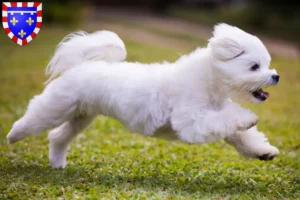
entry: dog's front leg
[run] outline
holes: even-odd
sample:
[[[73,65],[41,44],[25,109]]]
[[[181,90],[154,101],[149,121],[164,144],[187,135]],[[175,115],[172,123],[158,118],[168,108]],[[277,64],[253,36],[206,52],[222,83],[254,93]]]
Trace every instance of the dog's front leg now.
[[[257,130],[256,126],[244,131],[239,131],[235,134],[226,138],[225,141],[230,144],[234,146],[239,153],[245,157],[250,158],[257,158],[261,160],[272,160],[279,152],[277,148],[271,145],[265,135]]]
[[[233,134],[237,131],[244,131],[256,125],[258,121],[258,117],[252,112],[248,109],[244,108],[240,105],[234,102],[231,102],[229,100],[219,112],[213,111],[215,112],[207,112],[207,114],[204,119],[205,121],[205,126],[207,127],[208,131],[214,133],[218,133],[224,136],[228,136]]]
[[[229,102],[219,111],[213,110],[205,108],[201,108],[184,106],[173,109],[171,120],[172,128],[176,131],[179,138],[183,141],[191,143],[201,143],[212,142],[220,140],[230,136],[234,134],[238,131],[243,131],[255,126],[258,121],[258,117],[253,113],[249,110],[242,107],[238,104],[233,102]]]

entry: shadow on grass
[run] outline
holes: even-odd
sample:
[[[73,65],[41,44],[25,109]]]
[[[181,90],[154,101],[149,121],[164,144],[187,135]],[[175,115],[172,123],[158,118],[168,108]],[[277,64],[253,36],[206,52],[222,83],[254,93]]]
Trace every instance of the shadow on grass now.
[[[69,166],[64,169],[52,169],[51,167],[33,166],[14,166],[10,167],[1,167],[0,177],[4,180],[19,181],[25,182],[29,185],[37,185],[49,187],[60,187],[73,186],[82,190],[87,190],[92,187],[99,186],[103,188],[120,190],[126,187],[151,191],[159,190],[162,191],[169,191],[172,193],[189,194],[193,194],[196,192],[207,195],[212,195],[223,196],[237,194],[241,194],[246,191],[249,193],[261,193],[263,189],[250,184],[244,184],[245,180],[238,179],[231,176],[222,177],[222,180],[218,178],[222,175],[207,175],[204,177],[198,177],[193,180],[189,180],[176,177],[176,174],[163,174],[158,171],[147,177],[135,176],[127,176],[115,175],[111,173],[104,174],[103,172],[97,172],[97,169],[92,169],[87,167],[77,166]]]

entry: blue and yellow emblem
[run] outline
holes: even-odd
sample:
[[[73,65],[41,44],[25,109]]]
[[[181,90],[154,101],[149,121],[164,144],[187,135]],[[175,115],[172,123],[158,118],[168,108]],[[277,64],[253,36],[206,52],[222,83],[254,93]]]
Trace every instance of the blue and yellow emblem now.
[[[42,2],[2,2],[2,22],[4,29],[5,33],[16,43],[22,46],[26,45],[28,43],[34,39],[40,30],[42,23]]]

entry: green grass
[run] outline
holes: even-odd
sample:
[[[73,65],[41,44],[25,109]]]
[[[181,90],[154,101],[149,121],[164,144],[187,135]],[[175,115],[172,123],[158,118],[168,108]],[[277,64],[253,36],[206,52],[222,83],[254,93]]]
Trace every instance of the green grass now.
[[[260,116],[259,128],[266,133],[272,144],[280,148],[281,154],[272,162],[263,162],[255,160],[247,160],[239,156],[233,148],[223,142],[201,145],[189,145],[175,141],[171,142],[130,133],[117,121],[104,117],[99,118],[73,142],[68,157],[68,166],[64,169],[53,169],[49,167],[46,134],[36,137],[30,137],[14,145],[8,145],[5,138],[14,121],[21,117],[25,110],[28,102],[32,96],[41,92],[46,78],[43,74],[47,62],[51,56],[56,45],[69,30],[53,27],[43,27],[36,39],[25,47],[21,47],[11,42],[4,33],[0,34],[0,182],[0,199],[124,199],[279,199],[300,199],[300,97],[300,60],[286,60],[282,58],[274,58],[272,65],[281,75],[280,85],[269,89],[271,96],[265,104],[257,105],[249,105],[254,112]],[[125,40],[128,52],[128,61],[150,62],[166,60],[173,61],[179,56],[178,52],[160,47],[142,45],[132,41]]]

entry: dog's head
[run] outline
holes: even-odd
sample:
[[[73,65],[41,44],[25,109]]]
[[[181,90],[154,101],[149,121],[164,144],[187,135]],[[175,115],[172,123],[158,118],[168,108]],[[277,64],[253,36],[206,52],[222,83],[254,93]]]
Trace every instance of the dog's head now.
[[[253,101],[254,102],[263,102],[268,98],[269,94],[261,89],[276,84],[279,82],[279,76],[275,69],[269,69],[271,58],[266,48],[258,38],[245,32],[238,28],[224,24],[215,25],[214,33],[214,37],[209,40],[209,47],[211,48],[214,65],[214,72],[217,79],[229,89],[230,97]]]

